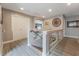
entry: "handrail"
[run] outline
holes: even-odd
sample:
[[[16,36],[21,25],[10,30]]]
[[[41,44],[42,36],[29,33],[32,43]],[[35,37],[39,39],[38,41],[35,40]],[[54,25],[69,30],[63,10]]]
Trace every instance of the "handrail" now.
[[[63,31],[65,29],[53,29],[51,30],[42,30],[45,31],[49,31],[47,32],[53,31],[51,32]]]

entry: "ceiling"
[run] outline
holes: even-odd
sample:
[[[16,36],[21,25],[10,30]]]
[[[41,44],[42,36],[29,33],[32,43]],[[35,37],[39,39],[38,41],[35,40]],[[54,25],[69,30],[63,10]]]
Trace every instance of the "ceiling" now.
[[[1,3],[2,7],[16,11],[27,14],[33,16],[39,16],[37,17],[41,16],[45,16],[45,18],[49,18],[53,16],[62,15],[68,16],[79,15],[79,4],[77,3],[72,3],[72,4],[68,6],[67,3]],[[48,12],[48,9],[52,9],[52,12]],[[20,8],[24,8],[24,10],[20,10]]]

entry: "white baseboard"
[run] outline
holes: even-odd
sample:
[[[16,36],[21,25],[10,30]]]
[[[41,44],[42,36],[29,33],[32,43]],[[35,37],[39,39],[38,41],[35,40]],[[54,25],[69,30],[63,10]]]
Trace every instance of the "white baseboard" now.
[[[77,36],[71,36],[65,35],[64,37],[76,38],[78,39],[79,37]]]

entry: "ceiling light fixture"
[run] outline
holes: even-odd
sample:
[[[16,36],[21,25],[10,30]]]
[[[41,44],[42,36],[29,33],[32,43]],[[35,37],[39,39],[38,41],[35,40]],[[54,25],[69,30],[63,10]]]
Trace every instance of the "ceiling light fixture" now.
[[[71,3],[67,3],[68,6],[72,4]]]
[[[20,10],[24,10],[24,8],[20,8]]]
[[[50,12],[52,12],[52,9],[47,10]]]
[[[45,18],[45,16],[41,16],[44,18]]]

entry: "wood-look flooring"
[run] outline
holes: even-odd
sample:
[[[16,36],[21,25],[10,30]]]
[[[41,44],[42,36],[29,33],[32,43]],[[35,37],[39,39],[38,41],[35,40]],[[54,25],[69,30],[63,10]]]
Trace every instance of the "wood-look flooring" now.
[[[65,37],[56,47],[57,48],[55,48],[51,51],[50,52],[49,56],[79,56],[79,40],[78,42],[79,39],[69,38]],[[42,54],[42,52],[38,49],[32,46],[31,47],[27,46],[27,41],[23,41],[23,42],[18,44],[18,46],[13,49],[6,54],[5,56],[41,56]]]
[[[79,39],[71,38],[69,38],[65,37],[56,47],[55,49],[51,51],[51,55],[64,56],[79,56]]]
[[[32,46],[27,46],[27,40],[22,41],[24,42],[18,43],[18,44],[15,48],[9,51],[5,56],[41,56],[42,54],[39,50]]]

